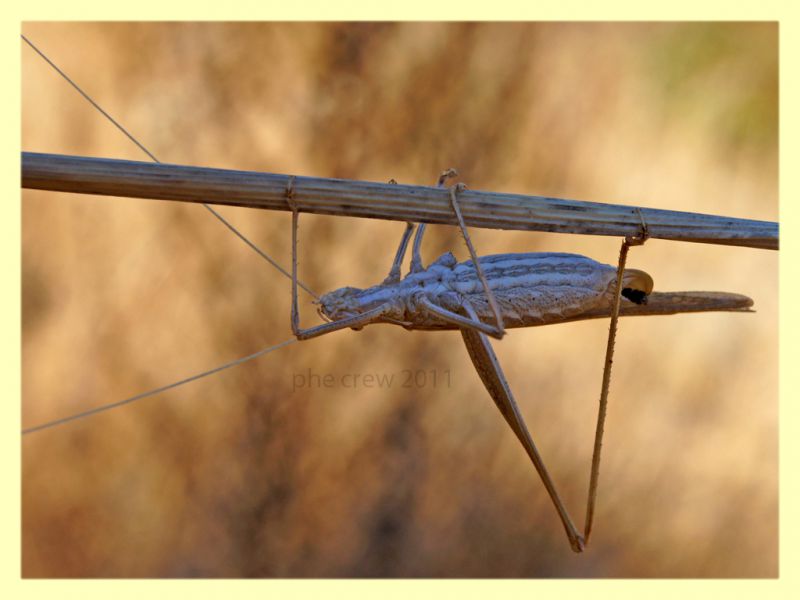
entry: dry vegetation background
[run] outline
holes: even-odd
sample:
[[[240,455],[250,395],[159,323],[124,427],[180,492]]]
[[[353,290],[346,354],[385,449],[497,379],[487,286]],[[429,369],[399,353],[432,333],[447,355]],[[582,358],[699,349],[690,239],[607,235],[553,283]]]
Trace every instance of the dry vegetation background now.
[[[23,438],[23,575],[29,577],[273,577],[342,576],[525,577],[771,577],[777,574],[777,252],[654,241],[632,251],[629,265],[650,271],[661,290],[713,289],[753,296],[758,313],[681,316],[622,320],[615,363],[595,533],[587,553],[574,556],[539,479],[478,380],[457,333],[410,333],[391,325],[347,331],[289,347],[219,375],[96,417]],[[458,167],[469,187],[777,220],[777,25],[766,24],[26,24],[22,30],[164,162],[430,185],[444,167]],[[290,283],[196,205],[23,191],[23,426],[29,426],[138,393],[289,339]],[[514,331],[495,347],[540,448],[576,520],[582,523],[607,324],[599,321]],[[23,50],[23,150],[148,160],[25,46]],[[344,285],[367,286],[385,277],[403,224],[302,216],[300,278],[319,293]],[[619,239],[473,230],[478,252],[569,250],[614,263]],[[223,207],[222,212],[282,263],[290,264],[289,215]],[[467,254],[455,228],[430,227],[423,253],[428,261],[449,248],[462,260]],[[343,388],[342,376],[369,373],[396,377],[391,388]],[[339,385],[293,390],[294,378],[310,372],[335,377]],[[403,388],[403,370],[430,372],[425,386]],[[302,303],[305,325],[318,322],[312,304]]]

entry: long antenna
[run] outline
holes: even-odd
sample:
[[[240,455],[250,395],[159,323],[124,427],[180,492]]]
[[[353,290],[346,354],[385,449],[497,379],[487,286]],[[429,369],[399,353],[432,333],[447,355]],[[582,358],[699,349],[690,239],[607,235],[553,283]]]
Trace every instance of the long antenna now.
[[[164,164],[132,134],[107,112],[72,79],[61,69],[41,50],[28,39],[25,35],[21,33],[21,38],[66,81],[85,99],[154,162],[160,164]],[[237,229],[217,211],[207,203],[203,202],[202,205],[216,218],[234,234],[286,277],[291,278],[289,273],[273,259]],[[298,282],[299,286],[318,301],[320,297],[302,283]]]
[[[114,402],[65,417],[46,422],[39,425],[23,429],[21,434],[25,435],[64,424],[81,419],[125,405],[135,402],[211,375],[246,362],[296,342],[295,337],[286,341],[224,364],[214,368],[149,391],[145,392],[123,400]]]

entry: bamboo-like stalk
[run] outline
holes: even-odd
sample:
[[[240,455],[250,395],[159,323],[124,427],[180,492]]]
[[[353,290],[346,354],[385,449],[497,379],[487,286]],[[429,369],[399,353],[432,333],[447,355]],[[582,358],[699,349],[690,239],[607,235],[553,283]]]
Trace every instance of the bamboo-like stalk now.
[[[31,189],[241,206],[272,210],[290,210],[286,200],[287,185],[292,178],[294,201],[301,212],[331,215],[456,225],[447,190],[430,186],[406,185],[288,175],[50,154],[22,152],[22,187]],[[568,200],[537,196],[466,190],[458,196],[464,220],[469,227],[620,236],[637,234],[644,218],[651,238],[741,246],[778,250],[778,223],[622,205]]]

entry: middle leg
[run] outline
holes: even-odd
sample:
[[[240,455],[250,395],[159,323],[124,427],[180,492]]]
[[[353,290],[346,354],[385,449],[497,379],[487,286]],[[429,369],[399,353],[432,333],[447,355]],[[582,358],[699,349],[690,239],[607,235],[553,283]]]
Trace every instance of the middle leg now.
[[[473,265],[486,293],[490,307],[495,317],[495,326],[496,334],[493,336],[501,339],[505,333],[503,319],[494,295],[486,278],[476,252],[473,246],[461,212],[457,196],[462,190],[466,188],[465,184],[459,183],[450,188],[450,195],[451,205],[455,214],[464,239],[472,259]]]
[[[426,226],[426,223],[419,223],[412,248],[412,256],[410,268],[411,274],[425,270],[421,258],[421,245]],[[458,173],[455,169],[451,168],[442,172],[438,178],[436,187],[444,187],[444,183],[450,178],[457,176]]]
[[[414,228],[414,223],[410,222],[406,222],[406,228],[403,234],[393,262],[388,275],[383,282],[385,284],[396,283],[400,281],[401,277],[401,266],[405,256],[410,238]],[[396,180],[390,179],[389,184],[397,184]]]
[[[410,238],[415,226],[414,223],[408,222],[406,224],[406,228],[403,234],[393,262],[388,275],[383,282],[385,284],[398,283],[401,278],[401,266],[405,256]]]

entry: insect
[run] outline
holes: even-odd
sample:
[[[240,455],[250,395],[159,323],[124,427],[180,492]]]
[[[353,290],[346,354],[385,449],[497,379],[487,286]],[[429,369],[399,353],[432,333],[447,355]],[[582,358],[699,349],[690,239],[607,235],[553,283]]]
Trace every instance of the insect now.
[[[499,328],[495,312],[492,307],[490,299],[496,296],[498,305],[502,310],[503,327],[516,327],[529,325],[546,324],[535,320],[530,313],[517,311],[521,318],[517,321],[508,309],[505,298],[496,287],[491,296],[481,292],[480,288],[473,288],[476,290],[471,294],[470,303],[478,318],[469,317],[476,329],[464,328],[469,332],[498,337],[503,328]],[[391,315],[384,315],[381,319],[368,322],[384,322],[393,323],[412,329],[458,329],[458,325],[439,316],[429,314],[417,322],[402,319],[391,321]],[[622,314],[636,314],[637,310],[655,310],[657,304],[651,294],[648,304],[638,304],[631,298],[626,298],[624,288],[621,293],[622,297],[620,310]],[[600,303],[591,309],[585,308],[584,313],[579,313],[572,317],[554,315],[549,322],[562,322],[578,318],[608,316],[609,307]],[[339,312],[333,312],[336,307],[331,296],[329,304],[320,304],[320,309],[324,315],[333,322],[340,321],[355,314],[354,310],[347,307],[339,308]],[[449,265],[455,261],[448,257],[443,257],[415,274],[421,278],[424,271],[432,274],[434,265],[443,272],[458,270],[458,264]],[[490,267],[489,257],[484,257],[474,264],[484,266],[491,283],[495,283]],[[527,260],[533,260],[533,256],[527,254],[527,258],[520,258],[517,267],[528,268]],[[564,260],[564,269],[572,262],[578,263],[578,259]],[[460,270],[465,273],[469,271],[467,263],[461,265]],[[421,226],[417,231],[421,240]],[[422,310],[413,313],[422,316]],[[476,270],[475,277],[480,280]],[[399,266],[397,278],[399,282]],[[644,290],[638,289],[639,294]],[[326,315],[326,308],[330,309]],[[486,327],[481,328],[478,323]],[[364,321],[361,326],[368,323]],[[637,314],[649,314],[644,312]],[[638,291],[632,288],[633,292]]]
[[[409,274],[401,279],[399,271],[415,226],[407,224],[388,275],[382,283],[366,289],[343,287],[319,298],[319,314],[329,322],[309,329],[299,327],[297,263],[297,239],[299,212],[294,197],[293,178],[285,193],[292,212],[292,295],[291,326],[298,340],[305,340],[346,328],[359,329],[374,323],[397,324],[410,330],[458,329],[477,372],[494,402],[528,454],[556,509],[573,551],[582,553],[591,533],[598,484],[600,457],[616,328],[622,301],[646,307],[654,285],[652,277],[643,271],[624,268],[629,247],[642,244],[647,240],[647,229],[643,219],[640,233],[623,241],[617,268],[575,254],[557,253],[503,254],[478,258],[456,200],[462,184],[450,187],[451,204],[472,260],[459,264],[451,253],[445,253],[427,267],[423,266],[420,251],[425,225],[417,225]],[[487,336],[502,339],[506,321],[512,328],[558,323],[594,315],[598,312],[610,312],[611,320],[598,416],[584,531],[579,533],[568,513],[529,431]],[[736,294],[717,293],[715,299],[744,309],[753,302]],[[437,186],[458,173],[451,169],[441,173]],[[720,304],[701,304],[694,310],[713,310]]]

